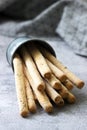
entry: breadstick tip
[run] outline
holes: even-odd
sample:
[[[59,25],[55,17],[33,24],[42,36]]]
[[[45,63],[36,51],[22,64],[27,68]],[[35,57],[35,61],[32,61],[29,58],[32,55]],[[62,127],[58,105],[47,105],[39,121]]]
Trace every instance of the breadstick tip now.
[[[42,92],[43,92],[45,88],[45,84],[41,83],[43,84],[38,85],[38,90]]]
[[[67,98],[67,102],[71,104],[72,104],[76,102],[76,97],[72,94],[70,92]]]
[[[21,116],[25,118],[26,117],[30,114],[29,113],[28,111],[22,111],[20,114]]]
[[[83,88],[83,87],[85,83],[81,80],[78,84],[78,86],[76,86],[80,89]]]
[[[57,104],[60,103],[61,99],[61,96],[57,96],[55,99],[55,103]]]
[[[49,72],[47,73],[45,73],[44,76],[46,79],[50,79],[51,77],[51,73]]]
[[[60,90],[59,92],[63,99],[67,98],[69,94],[68,90],[64,90],[62,91]]]
[[[61,90],[61,84],[57,82],[54,83],[54,88],[57,90]]]
[[[35,107],[37,106],[32,106],[30,112],[35,113],[36,113],[37,108]]]
[[[66,74],[65,76],[64,74],[60,76],[61,82],[65,82],[63,81],[67,80]]]
[[[48,106],[50,105],[46,106],[45,110],[48,114],[49,113],[53,112],[53,106],[52,105]]]
[[[64,106],[64,100],[62,98],[58,104],[58,107],[60,107]]]

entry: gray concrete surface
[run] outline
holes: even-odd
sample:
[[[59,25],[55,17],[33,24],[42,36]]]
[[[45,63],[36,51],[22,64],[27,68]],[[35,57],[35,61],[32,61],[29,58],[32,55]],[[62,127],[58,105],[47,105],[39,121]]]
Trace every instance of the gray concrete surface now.
[[[8,64],[6,60],[6,56],[5,56],[7,45],[8,47],[9,42],[13,40],[12,38],[8,38],[1,36],[0,37],[0,130],[86,130],[87,128],[87,58],[81,57],[76,55],[72,52],[71,48],[68,47],[62,42],[58,39],[47,39],[54,48],[56,52],[58,59],[59,59],[72,71],[78,76],[85,81],[85,85],[83,89],[81,90],[74,88],[73,92],[75,95],[77,99],[76,103],[74,105],[70,105],[66,104],[63,108],[59,109],[60,108],[56,107],[55,106],[53,114],[48,114],[38,105],[38,109],[36,114],[29,114],[31,115],[27,118],[22,118],[19,114],[18,105],[16,95],[15,87],[14,76],[11,68]]]

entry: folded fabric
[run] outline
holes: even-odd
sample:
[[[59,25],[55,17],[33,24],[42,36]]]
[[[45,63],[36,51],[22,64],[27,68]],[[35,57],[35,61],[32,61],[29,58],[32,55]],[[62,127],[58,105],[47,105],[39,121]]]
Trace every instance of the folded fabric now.
[[[60,22],[56,30],[57,33],[60,34],[61,37],[74,49],[75,53],[79,54],[80,55],[87,56],[87,1],[82,0],[84,1],[79,0],[81,1],[74,1],[72,2],[64,8],[63,16],[62,17]]]
[[[8,15],[0,16],[0,33],[4,35],[13,36],[13,37],[16,36],[32,35],[35,36],[41,36],[45,37],[50,36],[55,36],[55,31],[58,24],[61,18],[63,11],[64,7],[70,2],[68,1],[64,0],[66,1],[58,1],[49,6],[49,8],[46,8],[43,12],[39,12],[40,14],[36,17],[31,19],[25,20],[20,19],[16,18],[13,14],[14,18],[14,19],[11,17],[5,17]],[[27,12],[30,16],[32,11],[33,11],[34,13],[33,7],[31,12]],[[38,10],[38,6],[36,9]],[[3,11],[6,11],[7,7],[6,9]],[[12,12],[11,12],[11,13],[15,14]],[[37,0],[39,1],[41,0]],[[28,2],[27,4],[29,4]],[[25,14],[26,16],[26,13]],[[32,15],[33,17],[33,14]]]
[[[40,0],[42,1],[38,0],[0,0],[0,11],[4,12],[2,13],[4,14],[11,17],[18,19],[31,19],[35,17],[44,10],[58,0]]]
[[[87,56],[87,37],[86,39],[87,31],[87,5],[86,7],[87,3],[86,0],[47,0],[49,1],[44,0],[40,1],[41,0],[31,0],[33,1],[25,0],[1,0],[0,3],[0,34],[14,37],[25,36],[25,35],[29,36],[29,35],[41,37],[52,37],[54,36],[63,38],[64,42],[71,46],[76,53],[85,56]]]

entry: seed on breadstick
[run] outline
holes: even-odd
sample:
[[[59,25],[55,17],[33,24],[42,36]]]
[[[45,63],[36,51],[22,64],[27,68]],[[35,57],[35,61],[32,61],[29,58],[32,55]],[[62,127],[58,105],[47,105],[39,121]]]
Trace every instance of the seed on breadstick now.
[[[45,111],[49,113],[53,111],[53,107],[49,100],[49,99],[46,94],[45,91],[41,91],[43,92],[37,90],[36,87],[35,83],[34,82],[29,73],[28,71],[28,76],[30,84],[35,94],[38,101]]]
[[[36,108],[37,110],[36,106],[33,93],[28,80],[25,76],[25,81],[26,93],[27,97],[28,107],[31,113],[32,111],[32,113],[36,112]]]
[[[66,101],[71,104],[75,103],[76,102],[76,98],[73,94],[69,92],[68,97],[67,95]]]
[[[26,94],[25,86],[24,77],[23,67],[21,59],[18,54],[15,54],[14,58],[13,59],[13,64],[14,70],[15,80],[17,95],[19,107],[19,109],[21,116],[25,117],[28,116],[29,113],[27,101]]]
[[[72,90],[74,86],[71,81],[69,81],[68,79],[66,80],[63,82],[62,82],[64,85],[68,90]]]
[[[53,89],[47,82],[47,81],[44,80],[46,84],[46,91],[49,97],[57,104],[61,102],[62,98],[59,93],[58,95],[58,91],[57,93],[56,90]]]
[[[31,54],[36,64],[39,71],[43,77],[49,79],[51,77],[51,73],[52,73],[48,65],[47,64],[45,59],[41,53],[35,45],[30,45],[32,46],[28,47],[29,51]]]
[[[36,86],[39,91],[43,91],[45,89],[45,85],[37,69],[31,56],[28,52],[26,48],[25,48],[23,45],[20,49],[21,54],[23,58],[25,64],[30,74],[30,75],[32,78]]]
[[[84,82],[75,75],[65,66],[57,59],[50,53],[44,49],[42,50],[40,51],[42,51],[44,56],[49,60],[57,67],[64,72],[71,82],[73,82],[77,87],[81,89],[84,85]]]
[[[61,82],[52,74],[50,79],[47,79],[48,82],[54,89],[59,90],[61,89]]]
[[[59,68],[58,70],[58,67],[57,67],[48,60],[46,58],[47,63],[49,66],[53,74],[62,82],[64,82],[67,78],[65,74],[63,72],[63,70],[62,72]]]
[[[61,90],[58,91],[60,95],[61,95],[63,99],[67,98],[69,93],[68,89],[62,84],[60,85],[62,85]]]

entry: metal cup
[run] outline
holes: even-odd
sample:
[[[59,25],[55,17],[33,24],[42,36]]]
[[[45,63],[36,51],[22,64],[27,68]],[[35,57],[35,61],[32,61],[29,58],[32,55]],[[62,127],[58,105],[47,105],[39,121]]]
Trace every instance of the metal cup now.
[[[43,40],[37,38],[29,37],[22,37],[18,38],[11,42],[8,47],[6,53],[6,57],[8,62],[12,67],[13,69],[13,64],[12,63],[14,55],[19,48],[24,44],[30,44],[30,46],[33,41],[34,44],[38,44],[45,48],[47,50],[52,54],[55,56],[56,56],[54,49],[50,46],[52,45],[49,45],[49,43]]]

